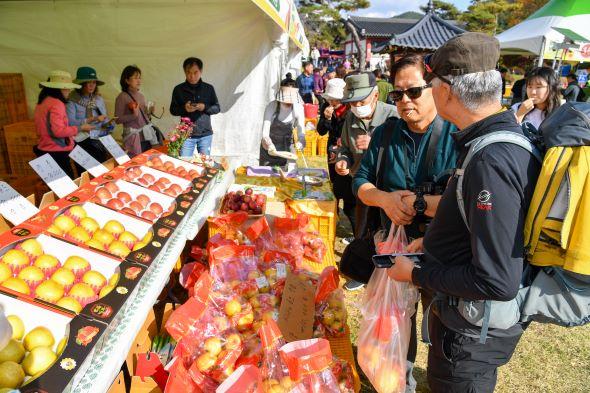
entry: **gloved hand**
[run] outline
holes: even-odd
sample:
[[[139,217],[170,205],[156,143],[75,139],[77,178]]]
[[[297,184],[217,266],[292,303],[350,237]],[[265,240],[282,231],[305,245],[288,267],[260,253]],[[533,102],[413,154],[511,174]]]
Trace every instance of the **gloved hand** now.
[[[296,142],[295,145],[296,150],[301,151],[305,148],[304,144],[300,142]]]

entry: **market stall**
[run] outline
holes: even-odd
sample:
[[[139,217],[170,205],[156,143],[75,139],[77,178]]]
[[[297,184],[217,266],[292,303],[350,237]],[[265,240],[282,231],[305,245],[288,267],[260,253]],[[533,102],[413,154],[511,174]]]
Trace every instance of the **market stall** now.
[[[173,87],[185,79],[182,67],[183,60],[190,56],[200,57],[204,62],[203,80],[214,85],[221,107],[221,113],[212,118],[215,135],[211,152],[216,155],[241,156],[253,161],[258,158],[263,116],[267,103],[273,100],[279,82],[288,70],[300,70],[301,58],[309,49],[296,9],[291,0],[234,0],[226,2],[207,0],[87,1],[53,1],[0,1],[0,72],[18,72],[23,74],[30,116],[37,101],[38,84],[53,69],[64,69],[74,74],[78,66],[93,65],[106,83],[101,89],[109,114],[113,114],[114,100],[120,91],[119,80],[121,72],[126,65],[135,64],[142,70],[142,91],[147,100],[155,102],[157,116],[165,107],[164,118],[155,121],[163,130],[170,129],[177,120],[169,115],[168,111]]]

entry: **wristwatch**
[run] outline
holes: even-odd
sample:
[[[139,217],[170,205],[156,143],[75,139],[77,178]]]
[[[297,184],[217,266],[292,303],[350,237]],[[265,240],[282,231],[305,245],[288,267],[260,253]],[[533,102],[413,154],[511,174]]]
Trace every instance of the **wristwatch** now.
[[[418,215],[424,215],[425,212],[427,208],[427,203],[425,199],[424,198],[423,194],[419,193],[416,196],[415,202],[414,202],[413,206],[416,211]]]

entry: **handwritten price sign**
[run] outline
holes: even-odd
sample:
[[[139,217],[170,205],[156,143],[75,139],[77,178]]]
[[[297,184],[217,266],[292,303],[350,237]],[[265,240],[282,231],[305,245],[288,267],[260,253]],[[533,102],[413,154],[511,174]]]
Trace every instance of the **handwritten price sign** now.
[[[0,214],[14,225],[17,225],[28,219],[40,211],[30,202],[22,196],[9,185],[4,182],[0,182]]]
[[[81,147],[77,145],[68,156],[89,172],[92,176],[97,177],[109,171],[100,163]]]
[[[29,162],[29,164],[55,194],[61,198],[69,194],[77,189],[76,185],[59,166],[53,158],[48,154],[46,154]]]
[[[120,165],[130,160],[130,158],[122,149],[119,145],[110,134],[106,136],[98,138],[104,146],[115,159],[118,164]]]

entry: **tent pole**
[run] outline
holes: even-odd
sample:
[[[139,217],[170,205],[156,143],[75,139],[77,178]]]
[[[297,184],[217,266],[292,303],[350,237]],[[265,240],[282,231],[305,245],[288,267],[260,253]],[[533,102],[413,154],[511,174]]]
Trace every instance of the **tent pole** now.
[[[544,54],[546,46],[546,37],[543,37],[542,41],[541,50],[539,55],[537,67],[541,67],[543,66]]]

